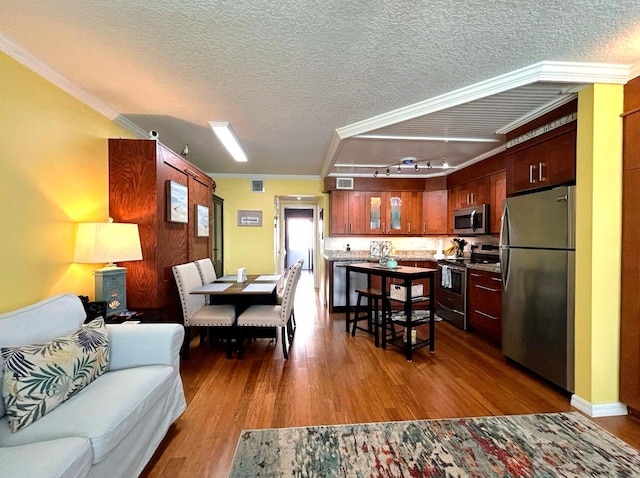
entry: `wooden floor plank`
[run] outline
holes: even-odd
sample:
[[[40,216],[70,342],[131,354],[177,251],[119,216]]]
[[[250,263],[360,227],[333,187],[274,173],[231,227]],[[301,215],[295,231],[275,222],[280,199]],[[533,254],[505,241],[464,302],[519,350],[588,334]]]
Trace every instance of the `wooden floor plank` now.
[[[245,348],[243,359],[226,359],[224,344],[198,346],[198,337],[192,341],[189,357],[181,366],[188,408],[172,427],[144,472],[142,477],[226,477],[230,467],[238,438],[242,429],[335,424],[570,411],[569,396],[504,358],[497,347],[470,333],[466,333],[445,322],[436,323],[437,351],[431,355],[426,347],[415,352],[413,362],[407,362],[403,354],[396,349],[383,350],[375,347],[371,335],[358,331],[355,337],[345,333],[344,314],[330,314],[318,304],[317,294],[313,289],[311,276],[302,274],[295,300],[295,311],[298,326],[288,361],[283,359],[281,346],[266,339],[257,340]],[[610,417],[593,420],[640,450],[640,422],[629,417]]]

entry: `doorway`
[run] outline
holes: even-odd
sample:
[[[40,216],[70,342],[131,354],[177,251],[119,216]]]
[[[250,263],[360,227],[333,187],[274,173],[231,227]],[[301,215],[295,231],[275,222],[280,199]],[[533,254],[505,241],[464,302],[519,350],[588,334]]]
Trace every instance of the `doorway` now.
[[[213,212],[212,229],[212,250],[211,257],[217,277],[222,277],[224,274],[224,257],[223,242],[224,238],[223,229],[223,199],[213,194],[212,201]]]
[[[285,208],[284,214],[285,220],[285,267],[289,268],[295,264],[298,260],[303,259],[303,265],[302,270],[314,271],[314,210],[311,208],[297,209]]]

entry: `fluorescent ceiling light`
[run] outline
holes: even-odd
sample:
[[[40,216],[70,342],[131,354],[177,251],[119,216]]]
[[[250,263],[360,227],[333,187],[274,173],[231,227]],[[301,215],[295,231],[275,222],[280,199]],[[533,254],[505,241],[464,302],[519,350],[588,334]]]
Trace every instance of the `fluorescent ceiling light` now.
[[[247,158],[229,122],[209,122],[210,125],[214,132],[230,154],[237,162],[247,162]]]
[[[476,138],[454,137],[417,136],[389,135],[365,134],[353,136],[353,138],[364,139],[400,140],[419,141],[432,141],[455,142],[499,142],[499,139],[489,138]]]

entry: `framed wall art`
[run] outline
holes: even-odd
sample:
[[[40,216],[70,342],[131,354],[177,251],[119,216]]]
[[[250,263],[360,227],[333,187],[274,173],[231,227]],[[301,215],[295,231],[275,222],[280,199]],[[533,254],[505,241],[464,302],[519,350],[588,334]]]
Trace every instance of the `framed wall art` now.
[[[238,226],[245,226],[262,227],[262,211],[256,210],[238,210],[237,223]]]
[[[167,182],[167,221],[175,223],[188,223],[188,191],[187,187],[176,182],[169,180]]]
[[[209,208],[205,206],[201,205],[196,205],[196,237],[209,237]]]

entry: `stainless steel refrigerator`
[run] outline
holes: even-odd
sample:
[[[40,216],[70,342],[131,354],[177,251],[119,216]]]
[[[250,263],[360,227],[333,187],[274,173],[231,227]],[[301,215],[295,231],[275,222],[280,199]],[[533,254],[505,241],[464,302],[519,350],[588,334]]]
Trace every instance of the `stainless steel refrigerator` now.
[[[504,355],[568,391],[574,392],[574,353],[575,225],[574,186],[565,186],[505,199],[500,238],[500,256],[503,279],[502,320],[502,351]]]

